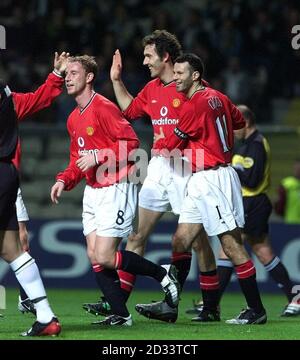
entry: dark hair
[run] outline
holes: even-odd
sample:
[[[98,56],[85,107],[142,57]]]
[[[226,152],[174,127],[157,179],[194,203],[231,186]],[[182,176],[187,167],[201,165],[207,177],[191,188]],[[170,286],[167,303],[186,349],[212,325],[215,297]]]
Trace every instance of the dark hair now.
[[[242,114],[244,118],[248,120],[249,124],[249,126],[254,126],[256,123],[256,117],[253,111],[247,106],[243,104],[241,104],[237,105],[238,108]]]
[[[73,56],[68,58],[68,61],[71,62],[79,62],[87,73],[92,73],[94,74],[94,78],[92,82],[92,84],[95,80],[98,72],[98,66],[96,62],[95,57],[87,55],[80,55],[76,56]]]
[[[195,71],[199,72],[200,76],[199,75],[199,80],[200,82],[203,75],[204,70],[204,66],[203,62],[200,57],[192,53],[184,53],[175,60],[176,63],[182,63],[187,62],[189,65],[192,73]]]
[[[152,34],[145,36],[142,41],[143,46],[155,44],[157,55],[162,59],[166,52],[170,55],[172,63],[174,64],[176,58],[182,54],[181,46],[176,36],[172,34],[165,30],[155,30]]]

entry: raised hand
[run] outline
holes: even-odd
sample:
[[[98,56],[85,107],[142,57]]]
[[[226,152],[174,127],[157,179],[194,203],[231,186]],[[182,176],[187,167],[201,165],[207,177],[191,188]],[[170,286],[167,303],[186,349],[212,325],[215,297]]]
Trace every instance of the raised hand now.
[[[54,67],[55,71],[59,73],[59,74],[63,74],[65,72],[69,56],[70,56],[70,53],[66,52],[61,52],[63,53],[59,54],[56,52],[55,51],[54,63]]]
[[[110,76],[112,81],[118,81],[121,79],[122,67],[122,60],[121,55],[119,50],[118,49],[114,52],[116,53],[113,55],[112,67],[111,65]]]

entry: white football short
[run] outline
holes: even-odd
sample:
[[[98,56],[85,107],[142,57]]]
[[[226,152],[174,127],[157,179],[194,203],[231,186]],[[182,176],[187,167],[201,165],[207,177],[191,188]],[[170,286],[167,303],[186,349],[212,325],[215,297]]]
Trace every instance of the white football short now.
[[[84,190],[83,203],[83,211],[82,215],[83,221],[83,232],[85,236],[96,230],[97,236],[110,237],[126,237],[132,230],[132,223],[135,217],[137,201],[137,185],[130,183],[119,183],[107,187],[99,188],[93,188],[87,185]]]
[[[20,187],[18,190],[16,202],[16,206],[17,218],[18,222],[24,222],[29,221],[29,217],[27,211],[27,210],[23,201],[21,190]]]
[[[237,227],[243,227],[244,223],[244,213],[242,197],[241,186],[237,173],[230,165],[226,167],[220,167],[215,170],[210,170],[200,171],[193,174],[188,184],[187,195],[184,200],[179,219],[179,223],[202,223],[209,236],[218,235],[227,231],[233,230]]]
[[[182,203],[185,196],[186,195],[187,183],[191,175],[191,172],[187,170],[187,161],[181,158],[176,160],[167,158],[160,156],[153,156],[150,161],[147,170],[147,174],[139,194],[139,206],[146,209],[159,212],[164,212],[172,210],[173,213],[177,215],[180,214]]]

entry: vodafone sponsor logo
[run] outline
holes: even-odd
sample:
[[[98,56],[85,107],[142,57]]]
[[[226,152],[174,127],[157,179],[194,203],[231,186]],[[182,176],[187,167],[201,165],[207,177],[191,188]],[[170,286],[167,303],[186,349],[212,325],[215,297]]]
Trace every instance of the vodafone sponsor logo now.
[[[80,156],[81,156],[89,154],[96,154],[101,150],[97,149],[88,149],[90,150],[85,149],[82,149],[78,150],[79,157]]]
[[[165,117],[166,116],[168,112],[168,108],[165,106],[163,106],[160,111],[160,115],[163,117]]]
[[[152,125],[177,125],[179,121],[178,119],[170,119],[166,117],[165,118],[155,119],[152,120]]]
[[[168,108],[166,106],[162,106],[160,110],[160,112],[161,118],[157,119],[153,119],[152,122],[153,127],[155,125],[177,125],[179,121],[178,119],[171,119],[167,117],[168,112]]]
[[[85,143],[83,137],[78,137],[77,142],[78,142],[78,146],[82,148],[83,146],[84,148]]]

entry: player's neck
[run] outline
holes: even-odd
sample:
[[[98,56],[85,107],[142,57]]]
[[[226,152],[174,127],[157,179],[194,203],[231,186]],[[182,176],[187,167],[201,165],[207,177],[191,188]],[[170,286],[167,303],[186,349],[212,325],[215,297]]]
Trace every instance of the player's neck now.
[[[165,84],[167,84],[173,81],[174,80],[174,76],[173,67],[172,67],[168,66],[170,67],[166,67],[164,71],[161,75],[160,77],[159,75],[160,80]]]
[[[200,90],[203,90],[205,88],[201,83],[197,82],[198,83],[193,83],[193,84],[188,91],[186,95],[189,99],[194,95],[194,93]]]
[[[83,92],[75,97],[75,100],[78,105],[80,109],[83,109],[89,102],[94,93],[94,90],[91,88],[86,88]]]

